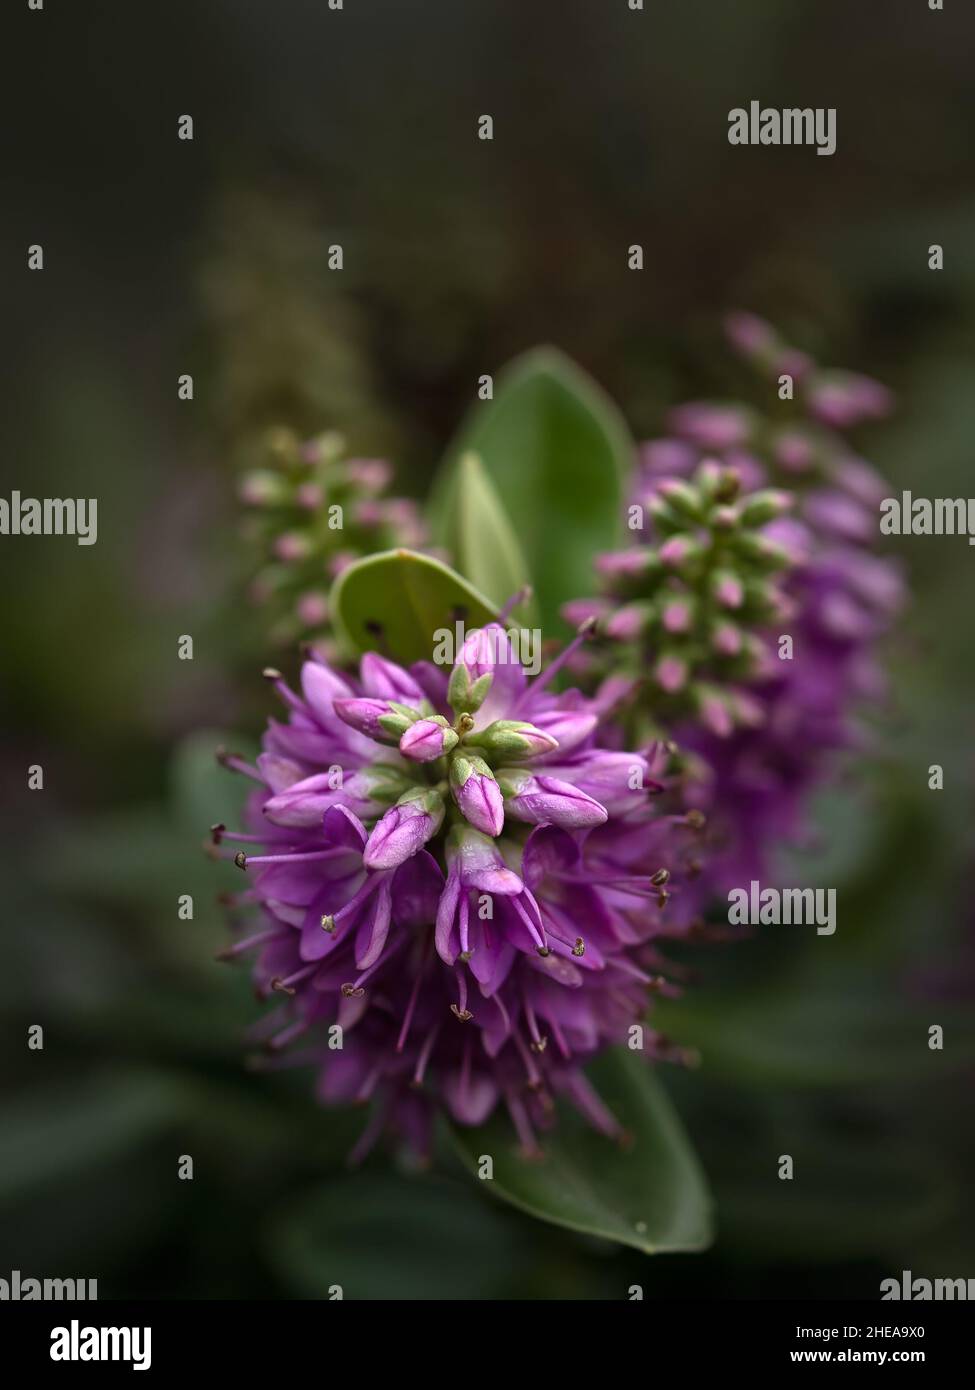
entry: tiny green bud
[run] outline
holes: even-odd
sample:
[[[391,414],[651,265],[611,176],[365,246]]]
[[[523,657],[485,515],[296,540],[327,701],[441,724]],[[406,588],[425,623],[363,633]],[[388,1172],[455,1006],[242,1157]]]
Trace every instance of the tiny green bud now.
[[[472,682],[469,668],[462,662],[458,662],[453,668],[448,686],[447,698],[448,703],[455,713],[474,713],[480,708],[490,689],[493,682],[493,674],[488,671]]]
[[[750,526],[761,526],[784,514],[793,505],[793,496],[784,490],[766,489],[750,495],[741,502],[741,517],[744,524]]]
[[[743,558],[766,570],[777,570],[787,568],[792,563],[790,555],[784,548],[766,537],[749,532],[742,532],[733,537],[730,543],[735,552]]]
[[[702,499],[697,489],[686,482],[676,479],[668,479],[658,484],[658,491],[673,511],[699,523],[704,517],[704,507]]]
[[[558,741],[551,736],[526,721],[514,720],[497,720],[468,740],[467,745],[475,744],[490,756],[504,756],[516,758],[550,752],[558,747]]]

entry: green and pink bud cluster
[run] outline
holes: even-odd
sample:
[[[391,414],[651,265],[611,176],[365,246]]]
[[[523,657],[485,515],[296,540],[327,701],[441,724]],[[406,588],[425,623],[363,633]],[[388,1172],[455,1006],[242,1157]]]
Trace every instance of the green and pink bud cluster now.
[[[263,463],[242,476],[238,493],[248,512],[244,528],[260,557],[260,568],[250,586],[253,599],[268,609],[272,622],[271,639],[281,645],[326,635],[331,627],[327,596],[333,580],[354,558],[398,546],[420,548],[426,535],[414,501],[386,495],[393,471],[383,460],[348,457],[342,437],[332,431],[303,442],[292,431],[279,428],[266,437]]]
[[[615,668],[646,681],[652,689],[652,703],[667,722],[693,714],[717,734],[752,725],[761,716],[746,687],[767,675],[774,657],[760,633],[788,616],[791,607],[781,581],[795,558],[786,535],[776,535],[772,526],[789,512],[793,497],[779,488],[744,492],[736,468],[705,458],[691,476],[650,482],[629,509],[629,522],[645,543],[597,558],[606,597],[589,606],[600,619],[599,632],[615,645],[609,656]]]

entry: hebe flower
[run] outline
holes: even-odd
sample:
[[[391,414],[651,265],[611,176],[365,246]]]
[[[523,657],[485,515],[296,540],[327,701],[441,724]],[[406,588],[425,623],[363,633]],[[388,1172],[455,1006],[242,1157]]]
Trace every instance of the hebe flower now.
[[[316,655],[302,666],[300,695],[273,670],[267,673],[290,711],[287,723],[271,722],[254,769],[224,758],[261,784],[248,803],[249,835],[234,836],[217,826],[217,838],[248,844],[233,857],[253,882],[242,900],[257,905],[263,925],[223,954],[257,951],[255,978],[260,994],[283,1002],[262,1033],[273,1052],[302,1038],[301,1059],[319,1068],[318,1095],[323,1102],[373,1102],[361,1152],[387,1124],[424,1152],[438,1105],[461,1124],[475,1125],[503,1103],[526,1150],[537,1149],[536,1131],[553,1123],[555,1095],[566,1096],[602,1133],[619,1137],[619,1124],[586,1081],[584,1066],[601,1048],[632,1042],[631,1027],[643,1022],[650,993],[674,989],[661,974],[660,940],[689,929],[693,895],[680,893],[683,868],[700,828],[700,816],[657,815],[650,798],[661,789],[659,749],[631,753],[601,746],[600,731],[612,691],[591,699],[552,687],[578,641],[530,684],[500,624],[470,634],[451,673],[425,662],[406,670],[373,653],[363,658],[358,681],[344,678]],[[680,1058],[669,1043],[646,1028],[641,1041],[647,1056]]]
[[[273,431],[266,440],[267,464],[242,476],[239,496],[248,509],[247,528],[262,557],[262,567],[251,585],[252,598],[269,609],[274,619],[272,636],[280,645],[305,637],[320,638],[329,628],[328,590],[337,573],[360,555],[397,546],[418,547],[426,541],[418,510],[413,500],[385,496],[393,471],[383,460],[348,458],[342,437],[331,431],[304,442],[286,428]]]
[[[669,726],[692,716],[719,737],[752,724],[758,715],[747,688],[771,671],[772,655],[762,633],[771,621],[790,612],[782,577],[797,558],[794,544],[772,524],[793,505],[789,493],[771,489],[742,494],[740,472],[713,459],[704,459],[687,478],[642,476],[631,515],[644,522],[642,533],[650,536],[651,544],[599,557],[596,564],[607,591],[620,605],[604,609],[603,632],[618,645],[609,655],[616,668],[644,678],[656,719]]]
[[[585,605],[616,645],[609,660],[647,670],[658,692],[648,692],[640,705],[683,749],[687,799],[708,810],[710,828],[709,882],[719,892],[767,869],[774,846],[801,833],[809,790],[829,773],[839,752],[863,741],[856,712],[884,692],[875,650],[903,601],[897,566],[871,553],[878,537],[877,505],[885,493],[883,481],[834,430],[887,413],[891,393],[868,378],[821,370],[811,358],[782,342],[770,325],[751,315],[733,315],[726,326],[732,345],[777,384],[781,374],[791,375],[796,398],[787,414],[768,415],[736,404],[696,402],[681,406],[669,417],[676,436],[644,445],[632,501],[645,506],[651,521],[632,550],[603,558],[598,565],[612,600]],[[714,489],[733,492],[725,518]],[[786,660],[778,649],[783,636],[792,644]]]

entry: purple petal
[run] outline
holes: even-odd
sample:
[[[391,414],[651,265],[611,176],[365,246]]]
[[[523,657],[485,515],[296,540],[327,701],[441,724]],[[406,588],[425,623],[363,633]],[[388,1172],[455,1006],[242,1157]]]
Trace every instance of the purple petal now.
[[[366,696],[413,705],[424,700],[424,693],[412,675],[396,664],[374,653],[368,653],[362,657],[360,668],[360,679]]]
[[[504,823],[504,804],[502,792],[495,779],[473,772],[462,786],[454,786],[453,793],[458,806],[467,821],[476,829],[487,835],[496,836],[500,834]]]

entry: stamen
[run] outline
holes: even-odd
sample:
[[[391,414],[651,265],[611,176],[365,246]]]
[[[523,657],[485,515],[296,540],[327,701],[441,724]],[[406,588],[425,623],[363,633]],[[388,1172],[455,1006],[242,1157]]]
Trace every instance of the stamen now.
[[[214,959],[218,961],[229,961],[246,952],[256,946],[271,940],[276,937],[278,933],[275,929],[270,929],[258,933],[222,949],[215,954]]]
[[[363,1130],[349,1154],[347,1162],[349,1167],[356,1167],[363,1161],[380,1137],[386,1124],[387,1118],[387,1108],[380,1104],[375,1106]]]
[[[383,1063],[379,1062],[365,1078],[355,1096],[355,1102],[362,1103],[370,1098],[382,1073]]]
[[[421,960],[411,992],[404,1018],[403,1024],[397,1041],[395,1050],[399,1053],[403,1051],[411,1026],[418,998],[421,983],[429,958],[429,951],[425,942]]]
[[[523,1003],[527,1022],[532,1039],[531,1048],[537,1053],[542,1053],[547,1045],[547,1038],[540,1033],[535,1015],[527,996],[523,996]]]
[[[624,1132],[618,1121],[602,1100],[589,1081],[581,1072],[567,1074],[564,1083],[564,1089],[573,1103],[592,1126],[607,1137],[623,1142]]]
[[[525,924],[537,948],[539,955],[549,955],[549,950],[546,944],[543,927],[541,935],[531,918],[517,896],[512,900],[515,910]]]
[[[566,1059],[571,1058],[571,1050],[566,1040],[561,1028],[556,1020],[548,1015],[548,1022],[560,1053]]]
[[[538,1159],[542,1157],[542,1151],[537,1141],[529,1119],[526,1108],[518,1097],[512,1093],[508,1093],[505,1098],[506,1104],[513,1124],[521,1144],[523,1153],[526,1158]]]
[[[337,857],[349,853],[347,849],[334,847],[325,850],[273,855],[247,856],[242,850],[234,856],[234,863],[243,870],[253,864],[268,864],[305,862]]]
[[[284,704],[297,711],[303,713],[307,713],[305,704],[295,692],[291,690],[283,678],[282,674],[274,668],[268,667],[262,673],[263,677],[271,683]]]
[[[528,1085],[531,1089],[536,1090],[542,1086],[542,1077],[529,1050],[518,1032],[514,1032],[514,1041],[524,1064]]]
[[[266,843],[266,837],[262,836],[228,831],[224,823],[217,823],[209,827],[213,845],[219,845],[225,840],[241,843],[251,843],[262,844]]]
[[[511,1029],[511,1019],[505,1006],[499,995],[496,994],[492,996],[492,1001],[498,1009],[502,1017],[506,1033],[510,1033]]]
[[[221,745],[215,751],[215,757],[220,765],[249,777],[265,786],[264,779],[257,767],[248,763],[238,754],[229,752]]]
[[[268,1040],[266,1044],[267,1049],[272,1052],[280,1051],[308,1030],[311,1025],[308,1019],[299,1019],[287,1028]]]
[[[559,671],[564,667],[581,645],[585,643],[593,633],[596,627],[596,617],[590,617],[585,620],[577,630],[577,635],[535,680],[530,684],[529,691],[533,695],[546,686]]]
[[[364,994],[363,986],[383,965],[387,964],[392,957],[402,950],[403,943],[406,938],[401,938],[401,940],[390,947],[371,965],[360,973],[352,983],[342,985],[341,991],[344,996],[359,998]]]
[[[270,983],[271,990],[292,996],[297,992],[292,986],[314,973],[318,968],[318,963],[316,962],[284,978],[275,976]]]
[[[503,624],[514,609],[531,600],[534,591],[531,585],[526,585],[507,600],[500,612],[498,618],[499,623]]]
[[[332,934],[346,917],[357,912],[379,886],[386,876],[385,871],[370,876],[346,905],[334,914],[322,914],[320,921],[322,929]]]
[[[458,984],[458,1003],[450,1005],[450,1009],[460,1021],[465,1022],[470,1021],[474,1016],[467,1008],[467,982],[465,973],[455,967],[455,974]]]
[[[663,984],[662,977],[655,977],[648,974],[637,966],[624,955],[618,955],[611,958],[608,963],[610,966],[631,977],[638,980],[649,989],[659,988],[659,984]]]
[[[413,1084],[418,1087],[422,1086],[425,1073],[428,1062],[442,1025],[438,1023],[432,1027],[425,1040],[418,1058],[413,1078]]]

